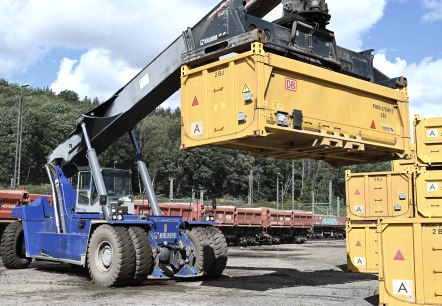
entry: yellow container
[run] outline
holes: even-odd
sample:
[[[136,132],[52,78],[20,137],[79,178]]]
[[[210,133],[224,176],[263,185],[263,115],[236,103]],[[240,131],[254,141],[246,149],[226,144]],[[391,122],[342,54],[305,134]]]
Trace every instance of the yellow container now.
[[[442,219],[412,219],[393,218],[384,220],[378,225],[379,241],[379,285],[380,305],[442,305]]]
[[[347,217],[352,220],[370,220],[389,217],[414,217],[412,189],[412,173],[390,172],[358,173],[352,173],[349,169],[346,172],[346,197]]]
[[[377,220],[363,223],[348,221],[346,225],[347,264],[347,269],[349,272],[366,273],[378,273],[379,268],[378,263],[378,236],[376,232],[377,228]]]
[[[428,118],[420,118],[419,115],[416,115],[414,121],[415,138],[416,146],[416,154],[418,162],[428,165],[442,165],[442,117]]]
[[[442,170],[431,170],[423,168],[415,172],[415,199],[417,215],[425,218],[432,217],[442,217]]]
[[[313,65],[265,52],[261,43],[254,43],[250,51],[200,67],[194,68],[183,66],[181,76],[181,112],[182,116],[181,139],[181,148],[186,149],[208,145],[248,151],[251,155],[285,159],[308,158],[325,160],[335,165],[345,165],[372,161],[391,160],[407,156],[410,149],[409,107],[407,89],[395,90]]]

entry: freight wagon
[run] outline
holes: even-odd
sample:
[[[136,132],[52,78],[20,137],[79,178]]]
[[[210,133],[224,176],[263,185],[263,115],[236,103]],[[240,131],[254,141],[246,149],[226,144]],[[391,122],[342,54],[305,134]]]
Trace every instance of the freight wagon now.
[[[247,246],[248,245],[266,245],[284,243],[295,243],[300,244],[305,242],[308,238],[313,239],[333,238],[340,239],[345,237],[345,226],[346,218],[329,215],[314,215],[310,212],[301,211],[279,210],[264,207],[254,208],[248,208],[232,206],[222,206],[210,207],[195,203],[162,203],[160,206],[165,216],[173,216],[178,215],[183,216],[184,220],[190,220],[195,221],[199,220],[216,221],[219,227],[230,244]],[[135,201],[135,210],[140,213],[143,211],[143,201]],[[151,213],[150,209],[144,204],[144,213]]]

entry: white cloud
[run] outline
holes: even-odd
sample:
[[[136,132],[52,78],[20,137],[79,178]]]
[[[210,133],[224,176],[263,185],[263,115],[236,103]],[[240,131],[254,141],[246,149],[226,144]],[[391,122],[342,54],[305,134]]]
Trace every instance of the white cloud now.
[[[403,75],[408,78],[408,87],[410,99],[410,116],[417,114],[423,117],[427,117],[442,116],[442,109],[439,107],[442,100],[442,76],[442,59],[435,59],[428,57],[417,63],[410,63],[398,57],[392,61],[388,59],[385,51],[379,53],[375,55],[374,63],[377,68],[389,76],[394,77]]]
[[[423,21],[430,22],[439,21],[437,20],[442,20],[442,1],[440,0],[420,0],[420,1],[422,5],[425,9],[426,11],[422,17]]]
[[[50,0],[3,0],[0,9],[0,77],[8,79],[19,73],[24,73],[28,67],[36,63],[52,48],[59,47],[75,50],[86,50],[80,59],[62,59],[56,81],[52,85],[54,91],[69,89],[76,91],[81,96],[98,97],[103,100],[108,98],[129,80],[132,75],[143,68],[162,50],[183,32],[188,26],[192,26],[217,4],[218,0],[199,1],[187,0],[184,6],[182,1],[176,0],[161,1],[153,0],[129,0],[125,1],[87,0],[68,1]]]
[[[82,55],[79,61],[66,58],[63,59],[57,76],[57,80],[50,86],[56,93],[66,89],[72,90],[78,93],[81,97],[88,96],[92,98],[96,96],[102,101],[107,99],[121,87],[121,85],[126,83],[138,73],[138,69],[132,68],[124,61],[112,58],[111,53],[104,49],[93,49]]]
[[[386,3],[386,0],[367,0],[354,2],[354,0],[336,0],[334,1],[328,1],[329,11],[332,16],[329,28],[336,33],[337,44],[343,47],[354,50],[361,50],[363,46],[363,35],[367,33],[383,16]]]

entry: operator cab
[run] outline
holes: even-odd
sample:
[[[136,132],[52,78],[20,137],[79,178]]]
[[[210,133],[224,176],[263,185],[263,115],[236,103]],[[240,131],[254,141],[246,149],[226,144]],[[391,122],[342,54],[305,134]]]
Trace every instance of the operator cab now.
[[[107,198],[108,206],[123,209],[124,213],[135,214],[133,199],[131,184],[131,172],[127,170],[108,168],[102,168],[101,170],[107,192]],[[76,212],[81,213],[101,213],[102,211],[97,190],[90,169],[87,167],[80,167],[78,174],[77,197]]]

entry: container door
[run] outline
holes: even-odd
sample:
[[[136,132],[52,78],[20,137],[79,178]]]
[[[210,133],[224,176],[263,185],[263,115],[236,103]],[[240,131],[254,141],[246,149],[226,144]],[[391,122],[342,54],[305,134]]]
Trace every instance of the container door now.
[[[347,268],[349,272],[365,272],[367,269],[367,256],[366,251],[367,247],[366,232],[365,226],[358,226],[352,225],[348,222],[346,235],[347,243]]]
[[[416,183],[416,199],[417,209],[420,214],[425,217],[442,217],[442,171],[438,170],[434,170],[432,171],[427,171],[417,174]]]
[[[422,224],[422,250],[424,282],[424,288],[425,303],[432,304],[442,305],[442,228],[442,223],[436,223],[432,224]]]
[[[412,195],[411,174],[392,174],[390,177],[389,197],[390,195],[389,204],[389,210],[390,208],[389,216],[397,217],[401,216],[408,217],[413,217],[414,213],[412,207],[413,206]]]
[[[346,179],[347,206],[347,216],[351,219],[352,217],[356,217],[360,219],[366,216],[367,206],[365,195],[365,176],[348,176]]]
[[[399,301],[415,303],[416,299],[416,280],[415,269],[414,240],[413,223],[398,224],[395,223],[391,224],[382,224],[381,229],[380,249],[382,260],[380,279],[385,280],[380,283],[384,287],[379,290],[386,292],[388,297],[394,298],[395,302],[388,305],[400,305]],[[380,302],[385,304],[385,301]]]
[[[379,217],[388,216],[389,209],[388,206],[388,195],[387,182],[388,176],[384,175],[377,176],[369,176],[368,181],[369,186],[368,187],[370,199],[370,204],[368,214],[371,217]]]
[[[379,270],[379,266],[378,264],[379,260],[378,255],[378,235],[376,231],[377,227],[374,225],[369,227],[367,226],[366,230],[367,242],[368,240],[367,249],[368,264],[367,268],[372,271],[377,271]]]

